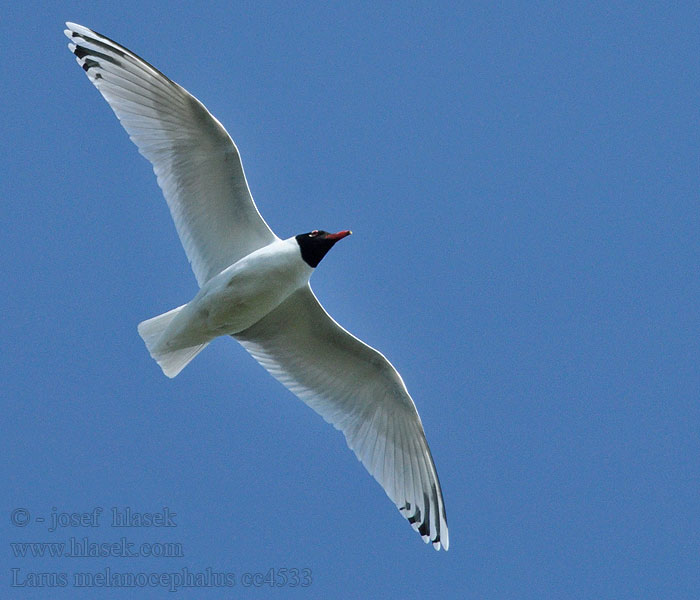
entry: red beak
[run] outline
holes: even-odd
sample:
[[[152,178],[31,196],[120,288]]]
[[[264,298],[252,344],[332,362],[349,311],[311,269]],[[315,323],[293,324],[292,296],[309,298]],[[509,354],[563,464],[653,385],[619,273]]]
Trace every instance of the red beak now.
[[[339,232],[331,234],[326,234],[326,239],[337,241],[352,234],[352,231],[348,230],[344,230]]]

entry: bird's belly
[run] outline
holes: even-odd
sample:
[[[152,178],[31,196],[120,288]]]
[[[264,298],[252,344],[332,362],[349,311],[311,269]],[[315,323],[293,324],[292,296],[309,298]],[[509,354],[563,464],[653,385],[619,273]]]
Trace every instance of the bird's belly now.
[[[248,328],[265,316],[282,302],[304,282],[296,273],[287,270],[270,268],[253,272],[249,270],[236,270],[218,275],[204,286],[197,295],[173,320],[163,336],[163,342],[169,351],[189,347],[210,341],[218,336],[235,334]]]
[[[206,329],[215,336],[233,334],[248,328],[258,321],[279,305],[295,288],[284,284],[278,280],[258,281],[251,285],[244,281],[238,281],[234,279],[226,288],[206,297],[200,307],[203,321],[206,321]]]

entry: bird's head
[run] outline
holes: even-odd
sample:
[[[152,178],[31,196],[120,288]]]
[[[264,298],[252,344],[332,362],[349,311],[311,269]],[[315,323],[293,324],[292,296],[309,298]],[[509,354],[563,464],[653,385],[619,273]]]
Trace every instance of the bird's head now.
[[[300,248],[302,258],[307,264],[313,268],[317,266],[326,254],[333,246],[338,241],[353,233],[347,229],[336,233],[331,233],[321,230],[314,230],[312,231],[295,236]]]

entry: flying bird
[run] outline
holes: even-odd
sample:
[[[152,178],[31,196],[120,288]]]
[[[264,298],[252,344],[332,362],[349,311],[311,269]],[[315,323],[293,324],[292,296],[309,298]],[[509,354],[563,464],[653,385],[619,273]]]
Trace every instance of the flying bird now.
[[[281,240],[264,221],[252,198],[236,145],[219,121],[191,94],[125,47],[83,26],[68,22],[65,34],[70,39],[69,48],[88,77],[109,104],[141,154],[151,162],[200,289],[190,302],[139,324],[138,331],[151,355],[168,377],[174,377],[215,338],[224,335],[232,336],[272,375],[344,435],[348,445],[417,532],[436,549],[448,549],[449,539],[442,490],[418,412],[398,372],[382,354],[352,335],[328,315],[308,285],[311,275],[331,247],[352,232],[345,230],[333,234],[317,229]]]

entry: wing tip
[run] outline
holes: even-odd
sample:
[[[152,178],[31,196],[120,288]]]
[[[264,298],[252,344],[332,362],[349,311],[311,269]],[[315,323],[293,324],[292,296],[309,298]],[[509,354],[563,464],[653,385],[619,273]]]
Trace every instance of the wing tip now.
[[[433,523],[434,529],[432,533],[428,510],[423,516],[420,507],[416,506],[413,515],[409,512],[412,506],[410,502],[406,501],[403,505],[398,507],[400,512],[407,520],[413,529],[420,534],[425,544],[432,543],[434,549],[438,551],[441,549],[447,551],[449,547],[449,537],[447,523],[444,514],[444,505],[440,504],[441,514],[440,521]]]
[[[64,29],[64,33],[67,37],[72,38],[78,36],[82,34],[90,33],[94,33],[90,29],[86,27],[70,21],[65,22],[66,29]]]
[[[438,532],[435,538],[431,539],[425,539],[425,543],[431,542],[435,550],[438,551],[441,549],[447,552],[449,548],[449,538],[446,526],[445,529]]]

